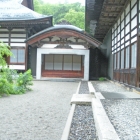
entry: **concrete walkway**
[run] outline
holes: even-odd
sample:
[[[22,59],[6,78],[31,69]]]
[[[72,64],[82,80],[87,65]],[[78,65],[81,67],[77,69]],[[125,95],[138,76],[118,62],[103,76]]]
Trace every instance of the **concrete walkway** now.
[[[71,106],[70,103],[72,95],[76,92],[78,86],[78,82],[59,82],[39,81],[34,81],[34,84],[32,88],[34,90],[32,91],[22,95],[12,95],[9,97],[4,97],[0,98],[1,107],[0,108],[0,140],[60,140]]]
[[[130,91],[129,91],[124,87],[118,84],[114,84],[113,82],[105,81],[92,81],[93,87],[95,88],[96,92],[101,92],[101,93],[106,99],[115,98],[140,98],[140,94]]]

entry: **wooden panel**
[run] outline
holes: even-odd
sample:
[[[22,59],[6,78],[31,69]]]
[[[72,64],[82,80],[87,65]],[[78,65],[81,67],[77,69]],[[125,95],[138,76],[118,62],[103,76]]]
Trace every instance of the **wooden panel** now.
[[[135,75],[136,74],[131,73],[130,76],[130,85],[135,86],[135,83],[136,79],[134,78],[136,78]]]
[[[42,77],[52,77],[67,78],[83,78],[84,72],[82,71],[77,71],[63,70],[49,70],[51,71],[47,70],[46,71],[42,71]]]

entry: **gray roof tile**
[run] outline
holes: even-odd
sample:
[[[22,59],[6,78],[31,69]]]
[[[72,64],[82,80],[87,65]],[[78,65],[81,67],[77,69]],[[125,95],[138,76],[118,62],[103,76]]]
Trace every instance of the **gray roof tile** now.
[[[34,19],[41,18],[50,17],[46,15],[42,15],[35,12],[24,6],[20,4],[23,1],[21,0],[0,0],[0,21],[13,20],[21,20]]]

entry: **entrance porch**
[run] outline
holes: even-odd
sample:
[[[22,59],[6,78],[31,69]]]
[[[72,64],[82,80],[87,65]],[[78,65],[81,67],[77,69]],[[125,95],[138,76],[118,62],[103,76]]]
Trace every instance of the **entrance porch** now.
[[[84,80],[88,80],[89,78],[89,50],[85,49],[84,50],[72,49],[54,49],[38,48],[37,51],[37,56],[36,75],[36,79],[40,79],[43,77],[51,77],[70,78],[81,78]]]

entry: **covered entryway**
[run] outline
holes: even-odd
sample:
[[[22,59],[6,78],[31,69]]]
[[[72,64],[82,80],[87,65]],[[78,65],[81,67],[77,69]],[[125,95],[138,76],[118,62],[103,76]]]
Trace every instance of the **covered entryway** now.
[[[84,80],[88,80],[89,78],[89,50],[85,49],[85,50],[65,49],[50,49],[38,48],[37,51],[37,60],[36,71],[36,78],[39,79],[42,77],[52,77],[71,78],[83,78]],[[73,61],[72,59],[73,57]]]
[[[28,57],[30,57],[35,58],[36,56],[36,62],[34,61],[35,59],[32,59],[32,60],[30,67],[28,62],[28,64],[29,68],[34,69],[36,66],[36,79],[39,79],[43,77],[51,77],[72,78],[81,78],[85,80],[89,80],[89,48],[91,47],[95,48],[101,45],[99,44],[102,44],[87,34],[82,30],[74,26],[70,25],[56,25],[56,26],[46,29],[34,35],[27,40],[27,45],[30,45],[30,47],[35,48],[33,52],[29,51],[32,49],[28,49]]]

